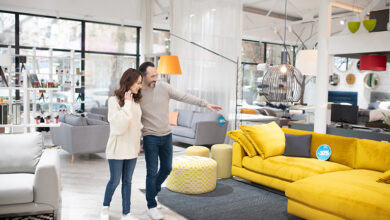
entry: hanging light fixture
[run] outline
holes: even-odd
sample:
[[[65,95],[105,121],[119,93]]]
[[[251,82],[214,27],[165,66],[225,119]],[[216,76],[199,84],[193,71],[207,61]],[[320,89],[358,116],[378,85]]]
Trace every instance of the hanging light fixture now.
[[[285,0],[284,40],[283,45],[284,49],[281,54],[281,64],[273,66],[272,68],[269,68],[263,78],[262,85],[262,93],[259,95],[264,95],[266,99],[270,102],[298,102],[302,96],[301,92],[303,84],[303,77],[300,71],[292,65],[288,64],[287,59],[287,48],[285,43],[286,37],[287,5],[287,0]]]

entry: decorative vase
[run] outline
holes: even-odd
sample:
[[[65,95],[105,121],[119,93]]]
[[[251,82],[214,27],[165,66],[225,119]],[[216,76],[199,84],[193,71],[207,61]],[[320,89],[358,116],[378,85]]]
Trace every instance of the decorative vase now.
[[[376,25],[377,20],[375,19],[368,19],[370,20],[365,20],[364,19],[363,24],[367,31],[371,32],[375,27]]]
[[[357,32],[359,30],[360,26],[360,22],[348,22],[348,29],[353,33]]]

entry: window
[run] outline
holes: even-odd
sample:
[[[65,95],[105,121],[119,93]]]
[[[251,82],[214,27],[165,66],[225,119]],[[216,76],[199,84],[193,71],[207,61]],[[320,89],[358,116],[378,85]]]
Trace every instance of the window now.
[[[49,18],[33,16],[24,15],[20,15],[20,45],[23,46],[37,47],[56,48],[67,49],[72,50],[81,50],[81,22],[77,21],[73,21],[61,19]]]
[[[15,43],[15,16],[14,14],[6,13],[0,13],[0,44],[9,45],[14,45]]]
[[[153,30],[153,53],[157,54],[162,53],[169,53],[170,51],[170,35],[169,31]]]
[[[242,92],[242,99],[246,101],[249,104],[253,104],[253,102],[258,100],[258,95],[261,88],[258,86],[262,84],[262,80],[265,72],[257,70],[257,65],[255,64],[245,64],[244,62],[243,67],[243,71]]]
[[[122,26],[101,24],[97,23],[86,22],[86,51],[97,51],[104,52],[119,53],[136,54],[137,42],[137,29],[132,27],[126,27]]]
[[[277,44],[267,43],[266,60],[267,63],[271,65],[276,65],[281,64],[281,53],[284,49],[284,46],[279,44]],[[287,62],[292,65],[294,64],[294,47],[286,45],[288,53]]]
[[[129,56],[120,56],[97,54],[86,54],[85,84],[86,90],[86,105],[86,111],[93,107],[105,106],[107,100],[110,95],[113,95],[114,91],[119,88],[119,82],[123,72],[129,68],[136,68],[136,58]]]
[[[264,61],[264,44],[256,41],[252,41],[244,40],[242,42],[242,62],[255,63],[263,63]]]

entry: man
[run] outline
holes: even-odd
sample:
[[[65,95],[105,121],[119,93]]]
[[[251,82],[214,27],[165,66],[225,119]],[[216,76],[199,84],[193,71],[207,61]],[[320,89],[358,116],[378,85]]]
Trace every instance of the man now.
[[[219,106],[210,104],[205,100],[200,99],[193,96],[176,90],[171,86],[164,82],[157,82],[157,72],[153,63],[149,62],[145,62],[138,68],[143,77],[142,93],[143,97],[141,102],[142,116],[141,120],[143,125],[143,147],[145,155],[147,173],[146,180],[146,197],[148,209],[148,215],[153,219],[164,219],[163,215],[157,208],[156,196],[160,192],[162,184],[171,172],[172,166],[172,139],[171,128],[169,122],[169,100],[172,99],[190,104],[197,105],[201,107],[205,107],[212,111],[223,109]],[[160,168],[158,171],[158,161],[160,158]]]

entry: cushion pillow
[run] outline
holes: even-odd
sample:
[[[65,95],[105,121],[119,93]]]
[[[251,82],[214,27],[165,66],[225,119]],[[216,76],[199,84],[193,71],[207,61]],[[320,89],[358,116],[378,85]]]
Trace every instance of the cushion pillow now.
[[[178,118],[178,126],[191,127],[192,120],[193,116],[193,111],[187,110],[179,110],[178,113],[179,111]]]
[[[231,139],[239,143],[244,149],[244,150],[249,157],[252,157],[257,155],[257,153],[254,146],[242,130],[232,130],[234,131],[229,131],[227,134]]]
[[[382,174],[377,180],[377,182],[381,182],[385,183],[390,184],[390,170],[388,170]]]
[[[35,173],[35,169],[40,159],[42,152],[43,145],[43,141],[41,133],[33,132],[34,133],[16,134],[6,134],[0,135],[0,151],[1,149],[0,158],[0,174],[9,173]]]
[[[178,124],[178,112],[169,112],[169,121],[170,125],[177,126]]]
[[[249,139],[254,145],[256,150],[263,159],[274,156],[281,155],[284,153],[285,145],[285,137],[284,133],[281,129],[274,121],[270,123],[261,125],[251,126],[247,126],[243,125],[240,127],[245,133]]]
[[[65,123],[69,124],[73,126],[86,126],[87,124],[86,118],[73,115],[68,114],[66,115],[65,116]]]
[[[299,157],[303,157],[310,158],[310,154],[311,140],[312,135],[311,134],[307,135],[299,135],[285,134],[285,140],[286,138],[284,155],[286,156]]]

